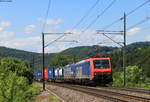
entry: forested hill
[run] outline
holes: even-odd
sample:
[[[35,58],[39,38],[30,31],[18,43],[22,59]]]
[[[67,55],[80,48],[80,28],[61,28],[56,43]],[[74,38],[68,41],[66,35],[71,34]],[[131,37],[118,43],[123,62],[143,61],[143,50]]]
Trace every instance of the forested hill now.
[[[76,58],[80,58],[91,57],[95,56],[96,53],[102,54],[111,52],[119,48],[115,47],[110,47],[102,46],[94,45],[92,46],[85,46],[70,48],[65,50],[59,53],[62,54],[70,54],[76,57]]]
[[[116,47],[102,47],[94,45],[95,46],[85,46],[70,48],[63,51],[59,53],[55,54],[46,54],[45,58],[46,60],[45,59],[46,63],[46,65],[47,67],[49,63],[53,57],[54,56],[58,54],[63,55],[71,55],[76,57],[74,58],[82,59],[86,57],[94,56],[96,52],[96,49],[98,49],[98,53],[110,52],[118,48]],[[42,55],[41,53],[37,53],[31,52],[20,50],[4,47],[0,47],[0,57],[11,57],[18,58],[24,61],[26,61],[32,64],[33,62],[34,64],[34,66],[40,66],[41,68],[42,62]]]
[[[21,50],[14,49],[5,47],[0,47],[0,57],[13,57],[18,58],[22,60],[30,62],[32,60],[32,56],[34,55],[38,55],[38,53],[29,52]]]
[[[99,53],[101,55],[105,55],[107,52],[107,54],[112,53],[112,54],[119,48],[115,47],[108,47],[95,45],[93,46],[83,46],[71,48],[65,50],[59,53],[55,54],[46,54],[46,66],[48,66],[51,60],[54,56],[58,54],[63,55],[71,55],[78,59],[84,59],[84,58],[93,56],[97,53]],[[38,53],[30,52],[14,49],[4,47],[0,47],[0,57],[13,57],[18,58],[22,60],[30,62],[32,64],[33,62],[35,66],[41,66],[42,64],[42,54]],[[150,46],[150,42],[136,42],[138,43],[134,43],[127,45],[127,49],[129,52],[135,49],[143,47],[147,47]],[[144,51],[143,49],[142,51]]]
[[[143,47],[147,47],[150,46],[150,42],[148,41],[146,42],[137,42],[127,45],[127,50],[132,50]]]

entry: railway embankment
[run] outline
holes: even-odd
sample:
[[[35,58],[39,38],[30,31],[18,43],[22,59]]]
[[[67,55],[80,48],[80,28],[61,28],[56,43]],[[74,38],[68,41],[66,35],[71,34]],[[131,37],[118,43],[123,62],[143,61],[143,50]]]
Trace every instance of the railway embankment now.
[[[101,87],[97,86],[95,87],[87,86],[75,85],[71,84],[57,83],[46,83],[46,91],[42,92],[41,94],[36,97],[37,101],[35,102],[150,102],[150,90],[142,89],[123,88],[117,87]]]
[[[52,101],[50,97],[49,99],[51,100],[47,101],[43,101],[46,102],[112,102],[101,98],[90,95],[79,91],[73,90],[68,88],[62,87],[55,85],[51,84],[47,84],[46,87],[47,93],[48,91],[51,95],[51,93],[56,96],[59,97],[60,101],[54,101],[52,98]],[[36,101],[39,102],[44,102],[42,101]]]

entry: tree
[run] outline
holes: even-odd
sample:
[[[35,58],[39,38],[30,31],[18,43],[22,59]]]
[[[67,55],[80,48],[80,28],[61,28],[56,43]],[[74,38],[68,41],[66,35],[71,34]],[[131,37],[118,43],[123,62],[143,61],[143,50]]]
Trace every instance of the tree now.
[[[35,94],[39,93],[39,87],[33,87],[32,81],[30,81],[34,78],[31,79],[32,76],[29,68],[27,64],[27,63],[21,61],[17,59],[9,58],[1,58],[0,61],[0,93],[0,102],[30,102],[32,98]]]
[[[30,69],[27,63],[15,58],[1,58],[0,61],[0,73],[3,73],[11,71],[11,72],[15,72],[17,76],[23,76],[27,78],[29,83],[31,84],[33,80],[33,74],[31,68]]]
[[[76,62],[76,61],[75,57],[70,55],[66,55],[56,54],[55,56],[54,54],[52,61],[50,63],[49,67],[53,67],[53,68],[67,65],[68,64]]]
[[[144,74],[142,69],[137,66],[130,66],[126,67],[126,86],[129,87],[140,87],[144,84],[145,84],[147,78],[146,77]],[[114,72],[113,77],[113,82],[114,80],[113,85],[114,86],[122,86],[123,84],[123,79],[124,73],[122,72]]]

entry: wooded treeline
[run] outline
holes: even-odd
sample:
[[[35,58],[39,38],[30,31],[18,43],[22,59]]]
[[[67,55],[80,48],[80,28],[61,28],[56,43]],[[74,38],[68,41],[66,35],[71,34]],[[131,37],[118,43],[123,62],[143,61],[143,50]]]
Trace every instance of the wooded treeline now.
[[[63,66],[67,64],[79,61],[85,59],[85,58],[95,56],[97,52],[100,56],[105,57],[111,57],[112,59],[113,65],[113,69],[117,71],[121,71],[123,70],[122,65],[122,50],[121,48],[113,47],[108,47],[95,45],[93,46],[84,46],[72,48],[67,49],[59,53],[47,54],[45,54],[45,63],[46,67],[54,67]],[[127,45],[126,52],[126,65],[128,66],[132,65],[136,65],[141,68],[143,69],[144,74],[146,74],[149,78],[150,76],[149,71],[150,73],[150,67],[149,65],[150,61],[149,56],[150,58],[150,42],[136,42],[138,43],[134,43]],[[33,69],[33,70],[42,68],[42,54],[40,53],[29,52],[13,49],[6,48],[4,47],[0,47],[0,57],[13,57],[18,58],[27,62],[28,62]]]

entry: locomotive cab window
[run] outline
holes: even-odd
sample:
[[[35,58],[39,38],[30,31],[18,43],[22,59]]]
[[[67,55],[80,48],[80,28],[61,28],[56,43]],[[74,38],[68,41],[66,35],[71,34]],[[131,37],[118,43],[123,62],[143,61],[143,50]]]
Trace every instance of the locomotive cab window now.
[[[109,60],[95,60],[93,61],[94,63],[94,68],[100,69],[104,69],[109,68]]]

